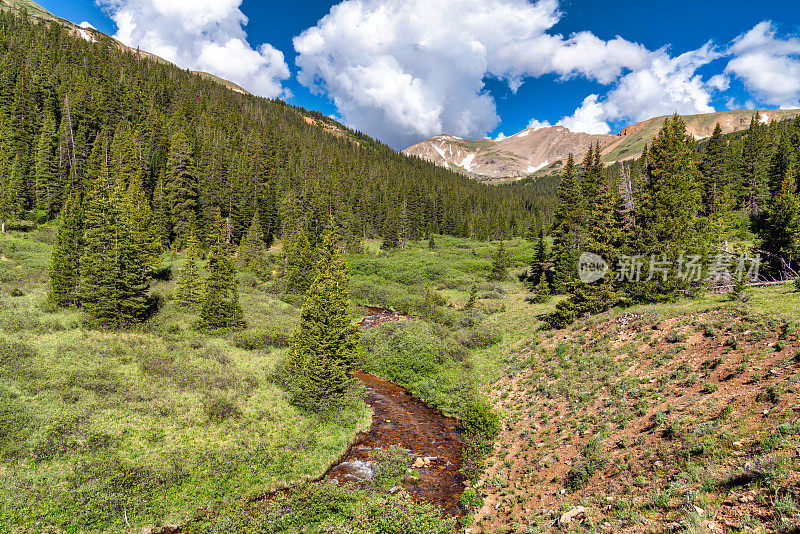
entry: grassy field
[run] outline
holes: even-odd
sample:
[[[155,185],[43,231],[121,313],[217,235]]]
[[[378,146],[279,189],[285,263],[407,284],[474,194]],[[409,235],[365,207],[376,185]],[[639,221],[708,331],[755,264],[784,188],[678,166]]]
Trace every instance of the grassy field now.
[[[0,236],[0,456],[0,532],[23,526],[37,532],[47,525],[61,526],[66,531],[126,531],[135,526],[182,523],[199,508],[260,495],[265,491],[321,474],[343,452],[358,429],[369,428],[370,412],[362,402],[337,416],[309,416],[294,409],[272,377],[286,350],[267,346],[254,351],[236,347],[237,339],[268,329],[290,334],[300,310],[245,283],[241,284],[242,302],[251,331],[237,335],[210,337],[193,330],[194,316],[171,305],[172,282],[154,282],[153,291],[165,297],[166,304],[158,315],[134,331],[111,333],[84,328],[80,312],[52,310],[45,300],[52,228],[42,228],[32,233]],[[181,258],[170,258],[173,267]]]
[[[23,527],[34,533],[51,524],[69,532],[94,531],[122,532],[147,525],[181,524],[203,508],[229,508],[270,490],[321,474],[345,449],[358,430],[369,427],[370,410],[358,400],[350,411],[312,417],[293,408],[275,378],[275,369],[286,353],[285,340],[293,331],[302,297],[275,293],[249,273],[239,273],[241,299],[249,329],[214,337],[194,330],[195,315],[172,304],[173,281],[154,280],[151,289],[165,301],[158,314],[134,330],[109,333],[88,328],[80,311],[52,309],[46,297],[53,227],[42,227],[27,233],[0,235],[0,511],[0,532]],[[354,304],[386,307],[421,317],[396,330],[381,327],[364,335],[364,367],[395,380],[448,413],[463,415],[464,406],[488,384],[482,371],[490,368],[502,336],[492,325],[505,311],[507,285],[484,282],[496,244],[440,237],[434,251],[424,241],[392,253],[380,252],[378,241],[366,243],[366,254],[348,257]],[[511,260],[523,264],[532,251],[526,242],[509,244]],[[461,310],[474,282],[481,288],[478,311]],[[183,261],[180,255],[166,254],[164,264],[175,274]]]

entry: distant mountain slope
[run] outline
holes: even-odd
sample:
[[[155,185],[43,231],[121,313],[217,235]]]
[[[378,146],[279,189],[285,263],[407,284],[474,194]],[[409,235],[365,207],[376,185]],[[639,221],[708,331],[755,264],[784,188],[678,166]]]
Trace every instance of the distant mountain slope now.
[[[404,150],[405,154],[419,157],[430,162],[469,174],[474,177],[492,180],[500,180],[525,177],[558,161],[565,159],[570,152],[582,157],[589,145],[597,143],[604,147],[615,140],[615,136],[574,133],[564,127],[556,126],[545,128],[524,130],[510,137],[497,141],[487,139],[476,141],[467,140],[448,135],[437,136]]]
[[[687,127],[687,132],[699,140],[711,136],[717,123],[721,125],[724,134],[747,130],[754,114],[758,111],[764,123],[792,118],[800,115],[800,110],[765,110],[739,110],[720,112],[708,114],[686,115],[682,117]],[[655,137],[661,128],[667,116],[661,116],[646,121],[634,124],[625,128],[617,134],[615,141],[604,148],[603,153],[603,159],[608,163],[625,160],[639,156],[647,143]]]
[[[656,136],[667,116],[662,116],[628,126],[615,135],[595,135],[572,131],[561,126],[524,130],[510,137],[495,141],[487,139],[477,141],[467,140],[450,135],[439,135],[408,148],[403,152],[483,180],[502,181],[521,178],[536,173],[551,173],[561,167],[569,153],[573,153],[578,161],[582,159],[589,145],[599,143],[602,148],[603,159],[607,164],[638,157],[646,144]],[[688,133],[699,139],[710,136],[718,122],[726,134],[747,129],[756,110],[738,110],[715,113],[682,116],[687,126]],[[779,121],[800,115],[800,110],[758,110],[764,122]]]

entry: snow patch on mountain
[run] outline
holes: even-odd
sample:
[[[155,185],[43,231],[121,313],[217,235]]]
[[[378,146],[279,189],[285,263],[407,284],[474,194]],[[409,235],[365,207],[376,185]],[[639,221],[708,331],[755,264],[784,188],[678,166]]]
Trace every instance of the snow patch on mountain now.
[[[444,150],[441,148],[436,146],[435,144],[431,143],[432,148],[439,154],[446,163],[447,158],[446,158]]]
[[[527,173],[533,173],[548,166],[551,163],[548,161],[546,161],[537,166],[529,166],[526,170]]]
[[[472,172],[472,167],[475,156],[475,154],[468,154],[463,160],[460,165],[463,168],[469,172]]]
[[[89,42],[94,43],[96,42],[96,40],[93,36],[89,34],[89,32],[84,29],[78,29],[78,34],[84,39]]]

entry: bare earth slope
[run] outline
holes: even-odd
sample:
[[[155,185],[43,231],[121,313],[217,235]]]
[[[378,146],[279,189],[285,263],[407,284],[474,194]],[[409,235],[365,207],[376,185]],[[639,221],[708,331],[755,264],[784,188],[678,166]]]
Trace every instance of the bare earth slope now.
[[[535,341],[529,353],[494,387],[493,403],[504,412],[506,421],[487,471],[478,486],[487,497],[476,517],[472,532],[541,532],[557,528],[567,510],[576,514],[569,527],[581,524],[594,532],[796,532],[800,499],[800,397],[797,392],[800,364],[797,324],[770,316],[754,315],[735,308],[688,313],[667,318],[628,313],[597,322],[585,322]]]
[[[615,135],[595,135],[571,132],[566,128],[557,126],[537,129],[527,129],[512,136],[499,141],[488,140],[472,141],[448,135],[437,136],[404,150],[404,154],[416,156],[431,162],[478,177],[493,179],[505,179],[522,178],[554,163],[565,160],[569,153],[574,154],[581,159],[589,146],[598,142],[603,147],[615,140]]]

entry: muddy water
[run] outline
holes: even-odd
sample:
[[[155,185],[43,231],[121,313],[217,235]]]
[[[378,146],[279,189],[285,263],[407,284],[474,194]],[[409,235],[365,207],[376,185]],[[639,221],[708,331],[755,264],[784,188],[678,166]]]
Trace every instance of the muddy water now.
[[[419,480],[406,484],[405,488],[416,502],[430,503],[440,506],[448,517],[462,514],[458,502],[464,489],[465,476],[460,472],[464,442],[458,431],[459,426],[457,421],[429,408],[400,387],[380,378],[364,373],[358,373],[357,378],[363,382],[367,391],[366,401],[374,410],[372,429],[351,448],[343,462],[328,471],[327,477],[343,482],[363,480],[372,476],[372,466],[369,461],[370,451],[391,446],[398,446],[408,450],[414,455]]]
[[[434,504],[441,507],[447,516],[460,516],[462,511],[458,504],[466,478],[461,472],[464,441],[460,434],[458,421],[430,408],[400,387],[388,381],[360,371],[356,376],[364,384],[367,393],[366,402],[374,411],[371,430],[362,436],[350,450],[341,463],[331,469],[325,476],[343,483],[364,480],[373,476],[373,467],[369,460],[370,453],[375,449],[398,446],[410,451],[415,460],[414,466],[420,479],[406,484],[405,488],[416,502]],[[381,323],[406,320],[407,316],[380,308],[367,308],[367,312],[359,325],[362,329],[370,328]]]

